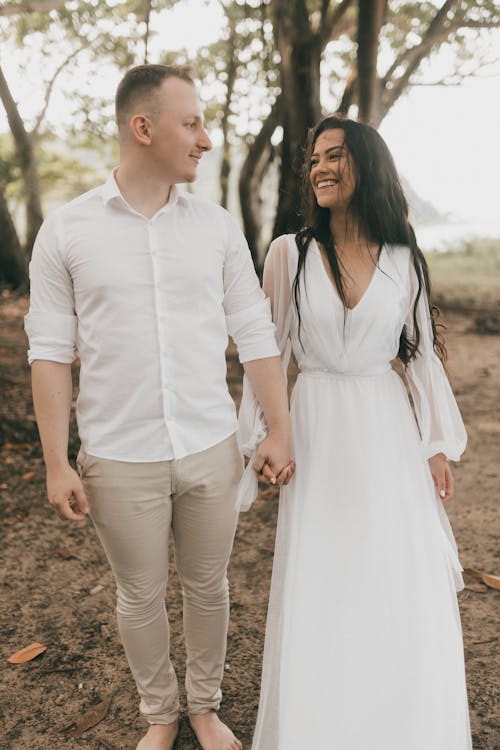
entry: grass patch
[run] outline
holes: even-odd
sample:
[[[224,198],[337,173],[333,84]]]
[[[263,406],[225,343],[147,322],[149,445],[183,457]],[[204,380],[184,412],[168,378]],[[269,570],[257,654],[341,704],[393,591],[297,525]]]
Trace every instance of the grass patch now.
[[[433,300],[440,306],[457,309],[498,310],[500,306],[500,240],[486,239],[467,242],[463,249],[455,251],[425,253],[429,265]]]

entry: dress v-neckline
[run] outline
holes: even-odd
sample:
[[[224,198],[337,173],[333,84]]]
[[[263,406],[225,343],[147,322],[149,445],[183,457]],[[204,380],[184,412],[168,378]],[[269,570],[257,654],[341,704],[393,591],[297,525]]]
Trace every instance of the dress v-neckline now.
[[[377,263],[376,263],[370,279],[367,285],[357,303],[352,307],[345,306],[345,308],[348,314],[357,310],[369,292],[374,283],[375,278],[379,269],[380,260],[385,246],[382,244],[379,254]],[[319,258],[322,268],[323,274],[335,297],[341,305],[342,303],[337,289],[334,283],[329,276],[323,256],[317,240],[313,237],[313,245],[315,248]]]

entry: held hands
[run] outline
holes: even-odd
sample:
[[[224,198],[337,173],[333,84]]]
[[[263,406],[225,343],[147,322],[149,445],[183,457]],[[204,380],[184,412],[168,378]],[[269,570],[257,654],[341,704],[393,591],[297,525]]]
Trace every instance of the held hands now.
[[[256,473],[259,480],[272,485],[276,485],[280,486],[288,483],[294,474],[295,468],[295,463],[290,458],[289,438],[280,437],[270,434],[259,444],[253,464],[253,468]]]
[[[452,473],[445,456],[443,453],[439,453],[429,458],[429,465],[439,497],[444,502],[445,502],[453,497],[454,489],[454,481]]]
[[[47,470],[47,491],[49,502],[61,518],[76,521],[83,521],[90,510],[82,483],[76,471],[69,464],[62,468]]]

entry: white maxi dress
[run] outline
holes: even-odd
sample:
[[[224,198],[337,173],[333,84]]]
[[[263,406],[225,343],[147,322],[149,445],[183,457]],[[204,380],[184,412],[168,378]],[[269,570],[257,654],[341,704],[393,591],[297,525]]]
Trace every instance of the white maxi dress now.
[[[408,247],[384,246],[369,286],[356,307],[346,313],[327,272],[315,240],[308,247],[300,290],[301,332],[290,292],[298,257],[294,234],[275,239],[267,256],[263,286],[270,299],[285,368],[292,349],[300,370],[291,400],[292,446],[297,470],[289,485],[281,489],[273,572],[266,632],[260,702],[252,750],[471,750],[461,626],[455,592],[462,587],[461,569],[450,524],[435,490],[427,459],[440,451],[456,462],[467,443],[464,426],[442,365],[433,350],[429,311],[425,293],[419,298],[418,317],[421,339],[419,355],[405,370],[417,417],[417,426],[403,382],[389,363],[396,357],[403,325],[413,334],[412,309],[418,283]],[[250,455],[266,429],[249,383],[245,379],[238,432],[243,450]],[[248,509],[255,494],[250,464],[240,487],[240,510]]]

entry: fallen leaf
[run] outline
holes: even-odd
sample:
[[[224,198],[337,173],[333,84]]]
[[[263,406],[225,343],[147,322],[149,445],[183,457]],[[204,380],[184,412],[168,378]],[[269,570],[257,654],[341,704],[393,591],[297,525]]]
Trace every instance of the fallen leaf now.
[[[33,471],[31,471],[24,474],[23,474],[21,478],[24,480],[28,480],[35,476]]]
[[[25,663],[32,660],[47,649],[47,646],[35,642],[17,652],[8,658],[8,662],[15,664],[20,664]]]
[[[5,443],[4,446],[5,450],[11,450],[23,452],[31,451],[33,449],[34,443]]]
[[[64,559],[76,559],[76,556],[65,548],[60,548],[56,550],[56,554]]]
[[[77,739],[81,737],[84,732],[96,725],[106,716],[109,710],[112,699],[108,698],[87,710],[75,721],[75,729],[70,734]]]
[[[101,584],[99,584],[90,590],[90,595],[94,595],[100,592],[104,589],[104,586]]]
[[[4,490],[8,488],[8,484],[6,483],[1,483],[0,486],[0,490]]]
[[[14,458],[10,456],[7,456],[5,459],[5,464],[10,465],[14,464]]]
[[[500,577],[485,572],[477,569],[465,569],[464,572],[477,578],[481,580],[487,586],[496,590],[500,590]]]

